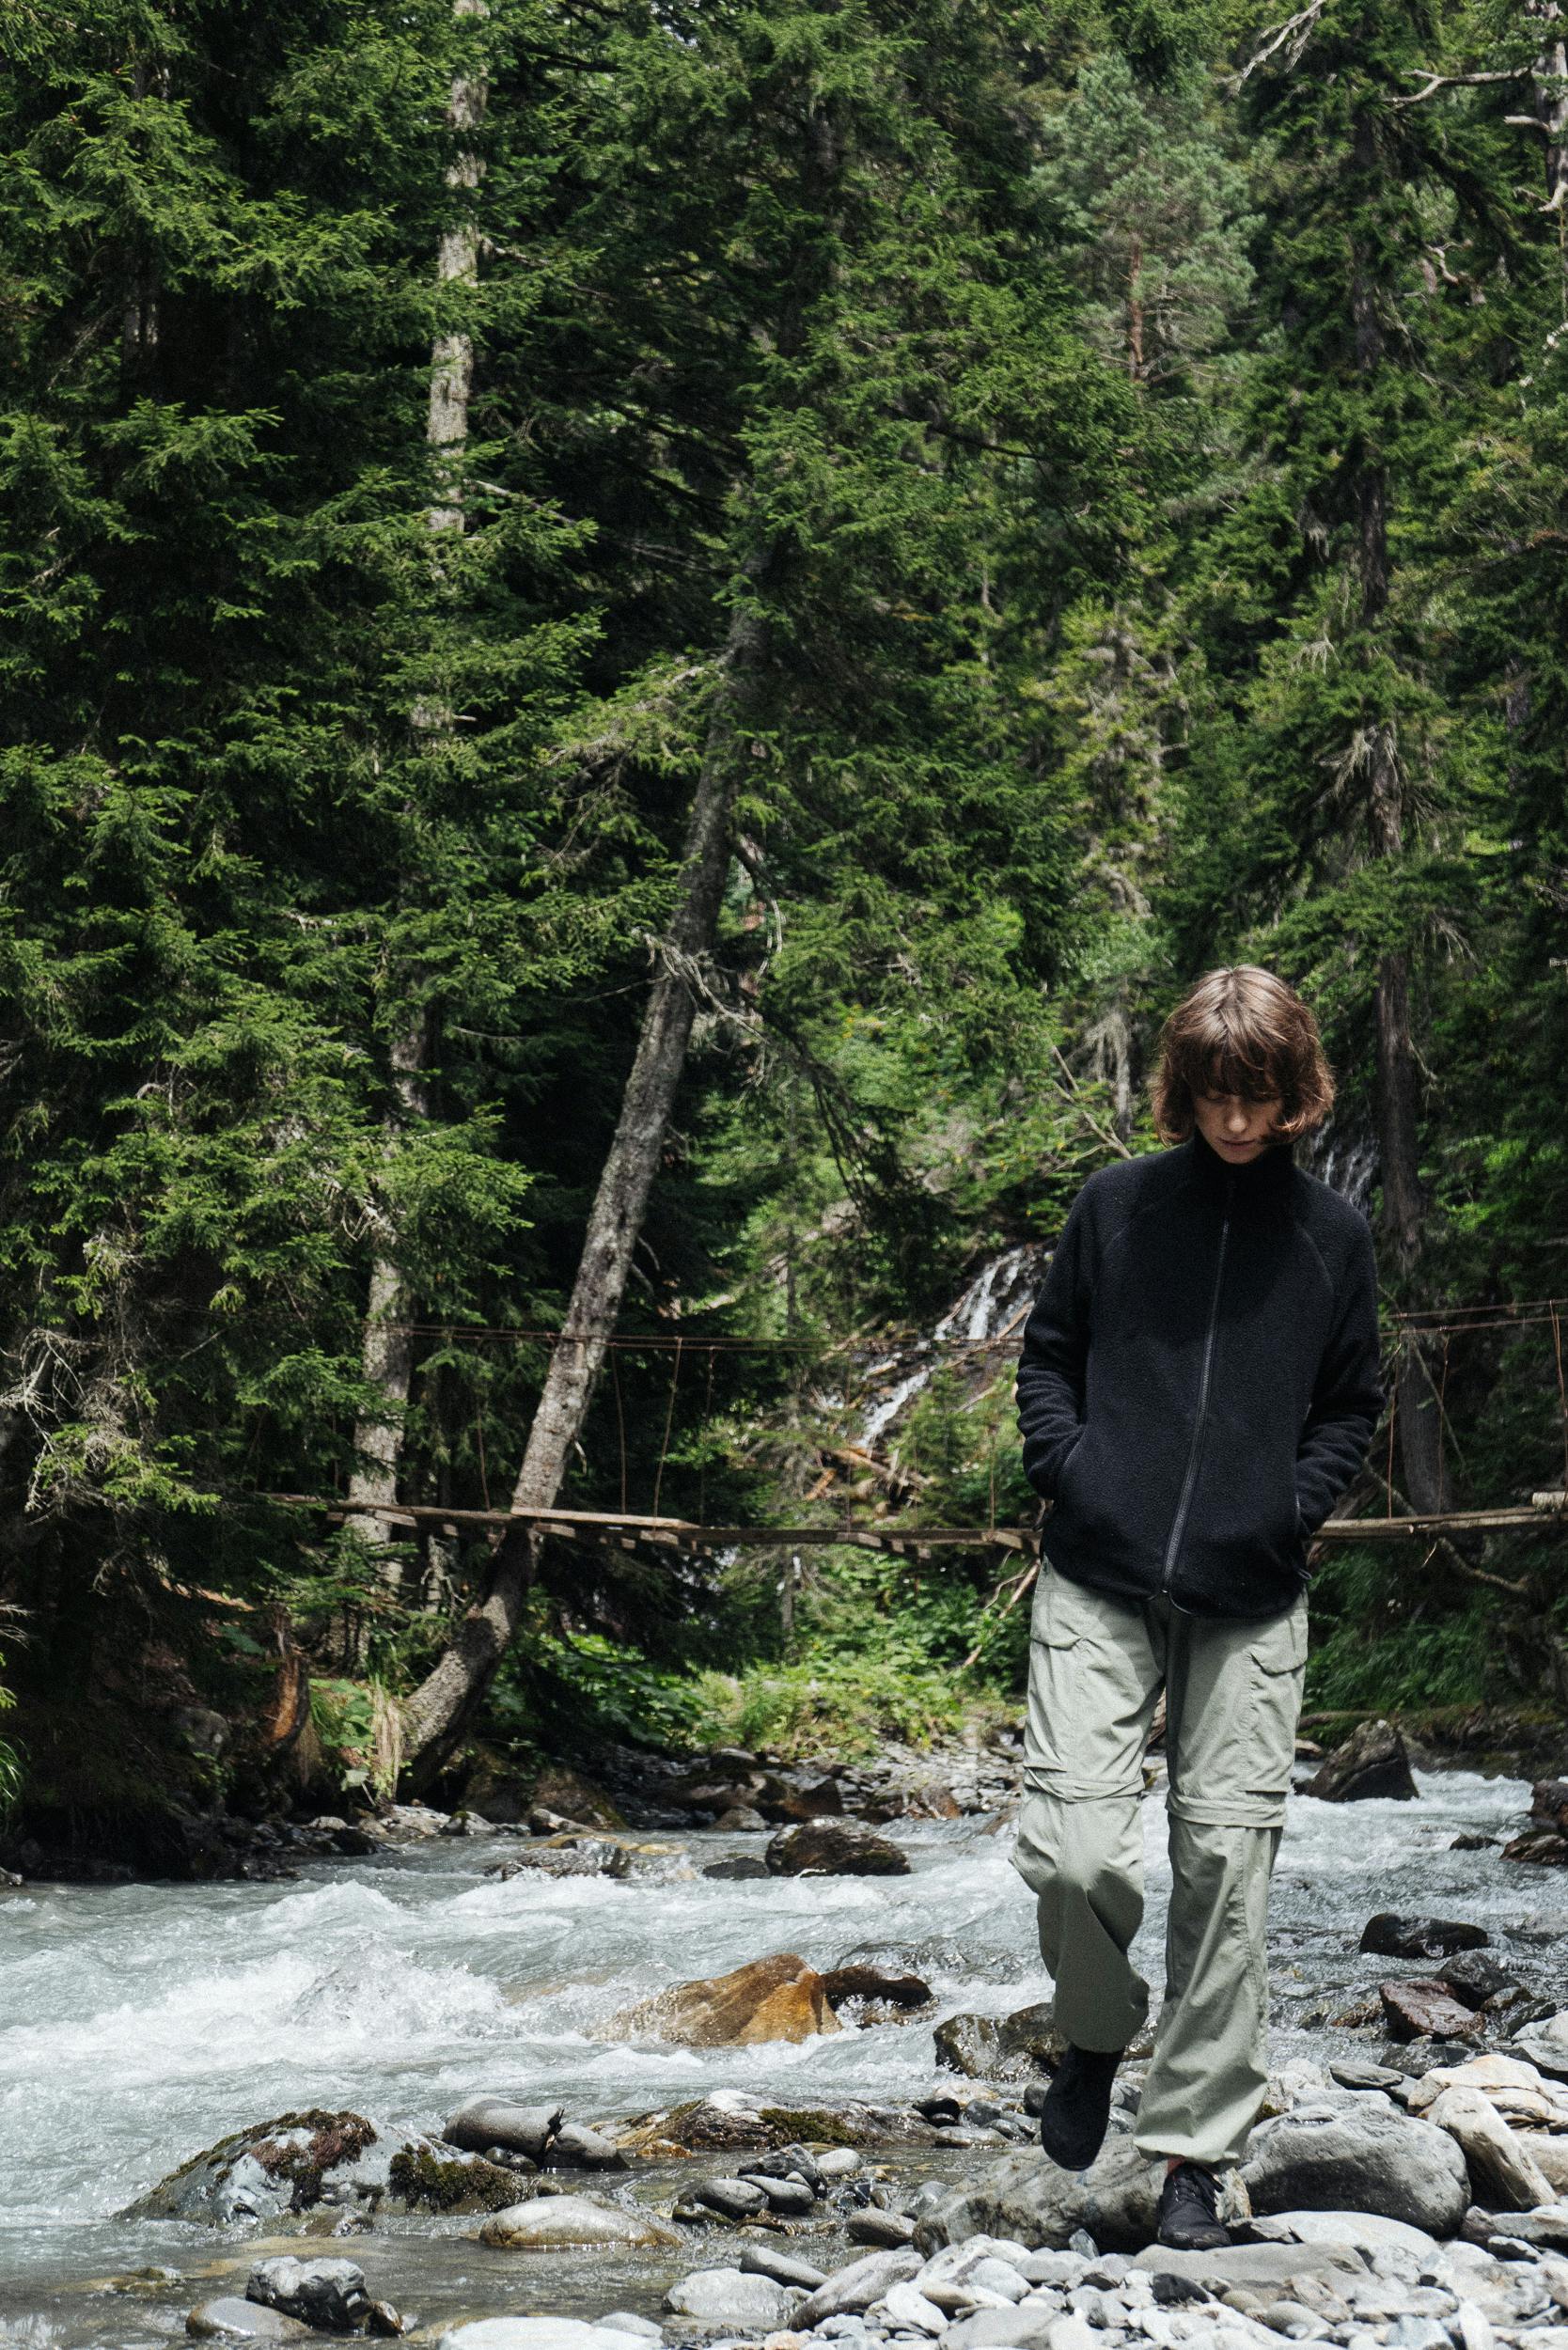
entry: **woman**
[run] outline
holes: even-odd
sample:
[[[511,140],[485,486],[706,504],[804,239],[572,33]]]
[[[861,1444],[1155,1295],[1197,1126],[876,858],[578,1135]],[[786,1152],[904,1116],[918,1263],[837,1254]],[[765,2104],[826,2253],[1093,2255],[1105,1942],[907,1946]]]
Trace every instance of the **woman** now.
[[[1148,1988],[1126,1956],[1142,1917],[1141,1755],[1158,1695],[1166,1693],[1171,1887],[1165,1999],[1135,2131],[1138,2151],[1166,2162],[1159,2240],[1202,2249],[1230,2240],[1217,2217],[1220,2170],[1240,2160],[1266,2083],[1266,1898],[1284,1815],[1307,1650],[1306,1545],[1364,1461],[1381,1408],[1374,1257],[1365,1217],[1293,1161],[1292,1144],[1325,1120],[1334,1093],[1312,1013],[1292,988],[1261,967],[1209,972],[1166,1021],[1154,1089],[1155,1126],[1171,1148],[1100,1168],[1075,1198],[1026,1329],[1016,1390],[1027,1475],[1052,1506],[1033,1606],[1025,1784],[1014,1864],[1038,1896],[1041,1949],[1056,1982],[1056,2023],[1070,2044],[1041,2114],[1042,2144],[1065,2168],[1085,2168],[1104,2141],[1116,2067],[1147,2014]]]

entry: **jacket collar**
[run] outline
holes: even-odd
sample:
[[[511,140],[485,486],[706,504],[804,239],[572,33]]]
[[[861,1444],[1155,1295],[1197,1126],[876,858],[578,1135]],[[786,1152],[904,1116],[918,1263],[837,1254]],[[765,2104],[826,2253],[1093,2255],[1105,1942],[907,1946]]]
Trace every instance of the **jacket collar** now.
[[[1233,1207],[1265,1214],[1282,1212],[1290,1198],[1294,1167],[1293,1145],[1287,1141],[1270,1145],[1254,1160],[1236,1166],[1227,1162],[1208,1145],[1197,1126],[1187,1139],[1176,1149],[1187,1161],[1192,1181],[1203,1195],[1223,1205],[1228,1199]]]

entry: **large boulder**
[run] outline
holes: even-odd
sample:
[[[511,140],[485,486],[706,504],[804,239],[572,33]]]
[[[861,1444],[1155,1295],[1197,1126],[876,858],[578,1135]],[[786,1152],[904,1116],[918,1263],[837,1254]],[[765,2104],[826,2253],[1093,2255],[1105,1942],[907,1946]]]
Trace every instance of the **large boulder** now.
[[[1018,2010],[1003,2018],[967,2012],[947,2019],[933,2033],[937,2065],[972,2078],[1025,2081],[1059,2064],[1067,2044],[1056,2026],[1053,2002],[1046,2000]]]
[[[1381,2092],[1339,2092],[1309,2101],[1257,2127],[1241,2174],[1254,2212],[1263,2214],[1309,2209],[1380,2213],[1442,2237],[1458,2229],[1469,2201],[1469,2182],[1464,2155],[1449,2133],[1402,2112]]]
[[[478,2232],[482,2242],[496,2248],[526,2250],[595,2246],[647,2248],[668,2246],[680,2241],[673,2232],[644,2212],[631,2210],[596,2197],[569,2195],[555,2197],[541,2197],[515,2204],[492,2216]]]
[[[490,2095],[471,2100],[447,2118],[442,2134],[449,2145],[484,2154],[494,2148],[525,2155],[536,2164],[542,2160],[546,2147],[563,2122],[563,2107],[545,2104],[528,2104],[511,2097]]]
[[[1360,1724],[1352,1736],[1328,1755],[1316,1774],[1301,1790],[1304,1794],[1331,1802],[1376,1798],[1411,1800],[1419,1796],[1402,1733],[1387,1720],[1376,1719]]]
[[[803,2333],[833,2317],[864,2313],[896,2283],[912,2279],[923,2265],[920,2255],[914,2248],[871,2251],[828,2277],[823,2283],[793,2310],[792,2329]]]
[[[125,2218],[170,2219],[221,2226],[308,2211],[321,2201],[324,2186],[330,2182],[337,2201],[354,2187],[372,2200],[384,2190],[390,2151],[370,2121],[354,2112],[311,2108],[290,2112],[229,2136],[185,2162],[128,2208]]]
[[[797,2042],[842,2029],[827,1998],[823,1979],[794,1953],[784,1953],[750,1963],[721,1977],[677,1983],[617,2013],[598,2029],[597,2038],[614,2040],[655,2038],[692,2047],[740,2045],[767,2041]]]
[[[911,1863],[899,1845],[847,1819],[823,1818],[807,1821],[786,1828],[772,1839],[763,1856],[770,1873],[790,1875],[821,1874],[884,1875],[910,1873]]]
[[[385,2208],[414,2214],[459,2215],[494,2212],[517,2201],[519,2190],[518,2170],[532,2168],[522,2156],[505,2165],[429,2138],[412,2138],[392,2152],[386,2171]]]
[[[1013,2157],[955,2189],[918,2224],[916,2245],[931,2250],[980,2233],[1008,2239],[1034,2248],[1066,2248],[1075,2232],[1086,2231],[1103,2250],[1137,2251],[1153,2240],[1163,2166],[1147,2161],[1135,2148],[1130,2131],[1114,2132],[1089,2170],[1072,2173],[1043,2160],[1038,2152]]]
[[[737,2267],[720,2267],[695,2272],[681,2280],[666,2292],[664,2305],[670,2313],[759,2336],[786,2326],[802,2295],[760,2274],[743,2271]]]
[[[1454,2084],[1446,2087],[1426,2109],[1426,2119],[1452,2136],[1465,2156],[1475,2201],[1490,2210],[1529,2211],[1555,2201],[1553,2188],[1520,2137],[1511,2129],[1481,2090]]]
[[[1484,1929],[1472,1923],[1424,1917],[1408,1917],[1380,1912],[1366,1922],[1357,1947],[1361,1952],[1414,1960],[1427,1960],[1450,1957],[1460,1952],[1486,1948],[1491,1940]]]

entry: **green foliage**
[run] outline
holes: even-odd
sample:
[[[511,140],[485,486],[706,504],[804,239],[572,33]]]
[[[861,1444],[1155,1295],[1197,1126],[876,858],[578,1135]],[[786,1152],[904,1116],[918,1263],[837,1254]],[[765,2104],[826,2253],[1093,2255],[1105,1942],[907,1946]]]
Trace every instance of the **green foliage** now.
[[[176,1649],[210,1699],[260,1702],[267,1641],[209,1643],[165,1606],[172,1586],[283,1606],[319,1653],[327,1743],[384,1782],[389,1700],[431,1662],[487,1571],[484,1541],[399,1528],[385,1550],[264,1496],[346,1492],[370,1427],[394,1432],[401,1497],[482,1510],[510,1489],[625,1084],[740,607],[764,623],[766,650],[735,745],[733,861],[666,1153],[634,1251],[622,1337],[725,1340],[713,1358],[628,1343],[595,1393],[562,1499],[766,1525],[835,1509],[818,1491],[863,1365],[928,1328],[988,1254],[1051,1237],[1091,1167],[1153,1142],[1143,1090],[1160,1017],[1195,973],[1260,959],[1308,988],[1341,1083],[1326,1160],[1375,1211],[1376,974],[1396,951],[1409,969],[1426,1215],[1416,1304],[1556,1298],[1568,1202],[1560,1073],[1568,883],[1568,368],[1560,223],[1519,118],[1535,51],[1515,12],[1338,0],[1300,16],[1145,0],[1062,13],[1015,0],[778,0],[721,9],[436,0],[200,0],[175,12],[88,0],[55,25],[13,8],[0,80],[0,1598],[31,1611],[20,1690],[117,1686],[126,1640]],[[767,1554],[683,1575],[549,1547],[493,1725],[513,1742],[924,1736],[1024,1670],[1024,1616],[979,1554],[930,1567],[812,1552],[788,1636]],[[1561,1474],[1555,1331],[1545,1315],[1456,1340],[1444,1402],[1463,1498],[1512,1498]],[[1475,1585],[1439,1566],[1414,1606],[1376,1562],[1324,1570],[1317,1694],[1459,1693]],[[937,1375],[884,1449],[915,1517],[1026,1522],[1007,1364]],[[1525,1677],[1555,1570],[1476,1553],[1504,1575],[1497,1671]],[[431,383],[461,347],[473,362],[462,440],[430,441]],[[405,1394],[366,1339],[371,1303],[408,1342]],[[453,75],[484,83],[483,123],[454,126]],[[436,267],[472,233],[476,273]]]

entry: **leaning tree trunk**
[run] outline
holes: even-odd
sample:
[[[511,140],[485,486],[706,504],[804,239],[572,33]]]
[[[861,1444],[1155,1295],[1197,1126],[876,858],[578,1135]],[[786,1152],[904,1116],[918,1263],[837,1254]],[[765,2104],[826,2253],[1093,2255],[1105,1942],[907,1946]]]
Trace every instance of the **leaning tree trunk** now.
[[[510,1502],[517,1512],[553,1506],[617,1317],[683,1065],[695,1011],[699,964],[712,950],[729,862],[729,817],[743,757],[741,740],[767,650],[766,621],[745,605],[736,607],[720,661],[715,707],[708,730],[684,845],[680,899],[665,936],[619,1119],[595,1197],[563,1328],[552,1357]],[[493,1556],[486,1591],[460,1622],[449,1648],[403,1706],[403,1752],[412,1785],[427,1785],[451,1748],[512,1638],[531,1580],[540,1536],[530,1525],[510,1527]],[[768,567],[765,556],[745,566],[753,588]]]
[[[546,1510],[555,1504],[572,1448],[579,1434],[620,1303],[685,1058],[703,960],[712,951],[730,854],[729,821],[770,650],[770,631],[755,600],[774,573],[780,551],[775,542],[756,545],[742,564],[745,591],[733,609],[717,668],[714,696],[685,838],[678,903],[664,939],[615,1133],[600,1179],[561,1336],[555,1347],[511,1498],[513,1512]],[[486,1590],[460,1622],[448,1649],[402,1708],[404,1766],[415,1788],[428,1785],[450,1753],[512,1638],[533,1577],[541,1536],[524,1521],[509,1527],[494,1552]],[[786,356],[799,350],[808,304],[820,285],[821,256],[809,240],[802,240],[777,319],[776,346]],[[830,108],[813,102],[803,179],[811,204],[823,206],[843,160],[838,127]]]
[[[415,1301],[391,1245],[371,1264],[361,1370],[379,1402],[355,1426],[346,1527],[372,1545],[384,1542],[385,1518],[378,1514],[396,1502],[403,1446],[403,1425],[413,1379]],[[426,438],[431,453],[435,490],[426,517],[431,534],[463,533],[462,459],[468,436],[474,350],[472,334],[460,330],[439,334],[432,343]],[[396,1102],[384,1127],[388,1151],[407,1125],[430,1116],[427,1076],[434,1026],[428,1008],[419,1009],[394,1040],[390,1058]],[[475,142],[487,103],[487,83],[478,74],[459,72],[451,84],[447,120],[460,143],[447,171],[447,185],[464,197],[478,184],[481,164]],[[441,232],[435,271],[439,285],[472,284],[478,277],[478,240],[472,213],[466,212]],[[451,733],[452,713],[422,702],[411,715],[416,744],[431,752]],[[453,0],[458,19],[487,16],[487,0]],[[394,1590],[401,1588],[400,1567],[388,1559],[383,1576]]]
[[[1407,1294],[1422,1256],[1426,1209],[1419,1170],[1419,1089],[1411,1009],[1410,956],[1403,946],[1379,956],[1374,987],[1376,1117],[1382,1197],[1379,1232],[1386,1261]],[[1395,1415],[1405,1488],[1419,1512],[1435,1512],[1449,1507],[1449,1482],[1443,1459],[1440,1402],[1419,1340],[1406,1332],[1393,1369]],[[1390,582],[1387,474],[1380,461],[1368,455],[1357,478],[1357,556],[1362,625],[1374,631],[1387,616]],[[1372,853],[1379,860],[1396,861],[1403,855],[1404,778],[1395,725],[1384,714],[1366,728],[1365,756],[1369,777],[1368,829]],[[1356,366],[1368,389],[1385,361],[1385,338],[1372,258],[1364,247],[1356,254],[1352,293]],[[1355,126],[1355,163],[1361,186],[1371,186],[1380,164],[1372,114],[1363,108]]]

